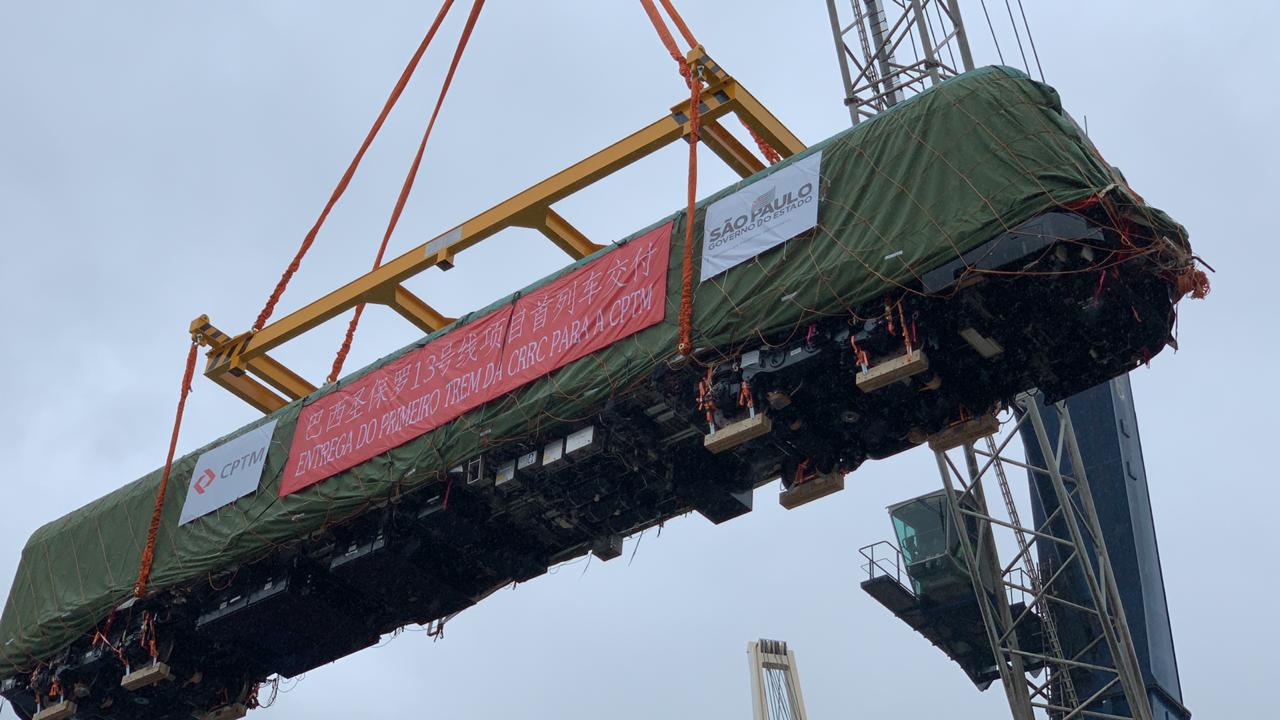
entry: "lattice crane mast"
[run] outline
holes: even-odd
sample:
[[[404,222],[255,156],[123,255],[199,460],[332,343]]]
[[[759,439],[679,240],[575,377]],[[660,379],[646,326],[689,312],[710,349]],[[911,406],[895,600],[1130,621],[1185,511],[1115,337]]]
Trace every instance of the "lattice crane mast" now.
[[[999,445],[991,439],[997,425],[975,423],[971,434],[931,439],[945,489],[890,507],[898,545],[879,543],[862,549],[868,576],[864,589],[955,660],[981,689],[998,679],[1006,691],[1014,719],[1029,720],[1038,712],[1054,717],[1190,718],[1182,700],[1129,379],[1125,375],[1051,405],[1033,393],[1019,396],[1012,409],[1012,428],[1003,428]],[[958,0],[826,0],[846,106],[855,125],[975,66]],[[994,50],[1003,65],[1008,47],[1011,63],[1043,79],[1040,59],[1021,1],[992,9],[979,0]],[[1026,472],[1031,523],[1022,520],[1005,467]],[[1027,459],[1015,458],[1008,445],[1020,433]],[[972,337],[977,352],[997,355],[1003,349]],[[1017,551],[1003,566],[999,551]]]

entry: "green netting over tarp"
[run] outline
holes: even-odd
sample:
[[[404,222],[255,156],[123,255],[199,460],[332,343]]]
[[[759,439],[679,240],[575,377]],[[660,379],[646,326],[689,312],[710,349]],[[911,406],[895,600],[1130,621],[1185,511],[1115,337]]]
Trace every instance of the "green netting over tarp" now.
[[[1185,232],[1163,214],[1148,207],[1102,159],[1061,109],[1056,91],[1007,68],[984,68],[950,80],[808,150],[822,152],[819,227],[699,285],[695,301],[696,345],[728,347],[839,312],[911,284],[916,276],[1049,209],[1104,196],[1120,223],[1150,228],[1185,248]],[[301,405],[332,389],[287,406],[270,417],[278,420],[259,491],[192,523],[177,525],[195,458],[221,439],[176,461],[150,580],[156,590],[183,585],[268,554],[274,546],[363,511],[383,497],[435,480],[437,473],[477,453],[485,429],[485,445],[537,435],[541,429],[591,415],[609,395],[645,377],[674,351],[684,227],[683,213],[675,215],[665,321],[571,364],[363,464],[286,498],[277,498],[277,488]],[[36,531],[28,542],[0,622],[0,677],[34,664],[90,630],[131,593],[160,475],[158,470]],[[752,181],[748,179],[705,200],[702,206]],[[346,378],[346,383],[421,343]],[[463,324],[510,299],[457,321]],[[701,212],[697,213],[694,237],[701,238]]]

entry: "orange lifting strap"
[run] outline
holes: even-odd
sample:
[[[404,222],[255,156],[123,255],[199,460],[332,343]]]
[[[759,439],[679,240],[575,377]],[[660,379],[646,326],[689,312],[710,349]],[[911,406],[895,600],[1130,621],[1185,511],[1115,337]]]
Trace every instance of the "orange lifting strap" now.
[[[139,572],[134,587],[134,596],[140,598],[145,597],[148,583],[154,559],[154,551],[178,437],[186,400],[190,392],[197,357],[198,343],[193,337],[189,348],[172,431],[165,463],[157,490],[153,512],[149,527],[145,546],[141,556]]]
[[[452,5],[454,0],[445,0],[422,42],[410,60],[385,103],[383,108],[316,221],[303,240],[294,258],[284,272],[252,327],[253,333],[261,330],[266,324],[289,282],[298,269],[303,258],[310,248],[316,236],[332,209],[345,191],[365,154],[406,87],[418,64]]]
[[[662,17],[651,0],[639,0],[665,47],[678,65],[680,73],[690,88],[688,186],[684,244],[682,251],[681,295],[678,319],[678,338],[676,352],[678,356],[688,356],[692,351],[692,324],[693,302],[692,264],[693,230],[696,205],[697,165],[697,145],[699,140],[701,79],[695,76],[694,69],[690,67]],[[661,0],[664,7],[691,48],[698,46],[696,40],[670,1]]]
[[[373,266],[374,271],[381,265],[389,240],[395,229],[415,180],[431,133],[449,89],[459,63],[485,1],[476,0],[468,17],[440,91],[428,124],[400,192],[374,261]],[[334,383],[339,376],[348,353],[365,306],[363,302],[357,305],[346,332],[344,340],[338,351],[326,383]]]
[[[678,319],[678,336],[676,352],[678,356],[688,356],[693,350],[692,332],[693,300],[693,260],[692,256],[697,187],[697,147],[699,140],[702,81],[681,52],[673,36],[652,0],[639,0],[661,41],[678,66],[680,73],[690,88],[688,186],[684,244],[682,255],[681,295]],[[689,28],[670,0],[659,0],[691,50],[700,46]],[[769,164],[776,164],[782,157],[753,129],[748,126],[748,130]]]
[[[254,332],[262,329],[333,207],[344,193],[363,157],[394,107],[452,5],[454,0],[445,0],[422,42],[405,68],[365,139],[312,227],[305,237],[292,261],[282,275],[253,326]],[[193,338],[188,354],[167,455],[156,494],[153,511],[134,589],[135,597],[145,597],[154,561],[154,552],[186,401],[190,391],[197,357],[198,341]],[[374,263],[375,269],[380,265],[390,236],[396,226],[421,161],[426,143],[484,0],[475,1],[423,139],[400,194]],[[329,383],[340,373],[363,308],[363,303],[356,310],[334,364]]]

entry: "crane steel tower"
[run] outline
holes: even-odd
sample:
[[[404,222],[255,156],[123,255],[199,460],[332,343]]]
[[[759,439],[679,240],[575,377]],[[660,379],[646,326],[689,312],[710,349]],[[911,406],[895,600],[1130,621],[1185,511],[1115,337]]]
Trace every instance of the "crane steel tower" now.
[[[939,643],[981,687],[999,677],[1007,691],[1014,718],[1031,718],[1036,708],[1052,717],[1124,717],[1187,720],[1191,713],[1184,707],[1129,377],[1122,376],[1049,407],[1036,395],[1019,397],[1017,425],[1028,458],[1024,464],[1004,452],[1013,432],[997,447],[986,431],[950,444],[945,438],[932,441],[946,490],[891,507],[902,551],[877,552],[878,544],[864,549],[870,576],[863,588],[936,643],[967,621],[970,634],[983,627],[990,653],[976,653],[989,666],[977,667],[974,654],[955,644]],[[857,124],[927,88],[975,67],[958,0],[825,0],[851,122]],[[922,582],[910,573],[946,572],[940,556],[923,557],[913,519],[942,532],[943,549],[958,552],[950,570],[964,570],[972,588],[969,618],[953,604],[930,608],[927,596],[946,588],[945,578]],[[998,60],[1006,63],[1000,36],[1028,74],[1044,75],[1022,4],[1004,3],[1004,17],[980,3]],[[1022,523],[1003,468],[1010,464],[1027,470],[1032,525]],[[999,485],[1001,512],[993,516],[982,490],[983,480]],[[999,559],[999,533],[1018,555],[1002,566]],[[948,458],[947,449],[962,451],[962,464]],[[1047,668],[1043,682],[1027,676]]]
[[[783,641],[762,639],[748,643],[748,650],[754,720],[808,720],[801,691],[795,654]]]
[[[956,0],[826,0],[847,105],[853,125],[891,107],[910,95],[974,67],[970,47]],[[856,44],[851,42],[851,34],[856,38]]]

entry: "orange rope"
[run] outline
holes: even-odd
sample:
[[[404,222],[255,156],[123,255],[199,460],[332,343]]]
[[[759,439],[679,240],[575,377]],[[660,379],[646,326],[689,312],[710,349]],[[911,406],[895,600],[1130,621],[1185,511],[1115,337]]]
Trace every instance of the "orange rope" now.
[[[148,531],[146,544],[141,557],[139,572],[134,588],[134,596],[140,598],[145,597],[154,559],[154,551],[178,438],[186,401],[191,389],[191,384],[196,362],[198,345],[197,341],[193,338],[189,349],[167,455],[160,482],[157,489],[153,513]]]
[[[903,301],[899,300],[897,307],[900,325],[902,332],[905,350],[909,357],[913,351],[912,339],[906,323],[905,312],[903,306]]]
[[[697,146],[699,141],[701,80],[695,76],[686,59],[680,52],[675,40],[651,0],[639,0],[666,49],[678,65],[681,74],[690,88],[688,184],[685,226],[685,238],[682,255],[681,295],[678,319],[678,337],[676,351],[678,355],[687,356],[692,352],[693,288],[693,248],[697,187]],[[660,0],[684,37],[690,44],[696,46],[696,40],[676,11],[670,0]]]
[[[849,340],[851,348],[855,355],[855,360],[861,367],[864,372],[869,368],[869,357],[866,351],[857,344],[855,336],[851,332]]]
[[[425,148],[469,39],[485,0],[475,0],[458,43],[429,121],[413,161],[401,189],[374,261],[373,269],[380,267],[390,238],[396,227],[414,183],[425,152]],[[326,382],[335,382],[340,374],[352,344],[354,335],[365,307],[363,302],[357,305],[348,326],[344,340],[338,351]]]
[[[661,0],[662,5],[685,40],[692,47],[696,47],[698,43],[683,19],[670,0]]]
[[[684,244],[682,255],[681,297],[678,321],[678,335],[677,354],[688,355],[693,351],[692,336],[693,296],[693,256],[694,222],[696,207],[697,181],[697,148],[699,137],[699,113],[701,82],[695,78],[691,83],[688,177],[688,186]]]
[[[708,365],[705,378],[699,381],[696,404],[698,409],[705,411],[705,418],[710,428],[714,431],[714,413],[716,407],[712,393],[713,388],[712,383],[715,365]]]
[[[691,75],[685,57],[680,51],[674,39],[661,16],[651,0],[639,0],[664,45],[672,57],[678,64],[687,82],[691,82]],[[664,1],[664,5],[670,5]]]
[[[782,160],[781,155],[752,127],[746,126],[750,135],[756,143],[765,159],[772,165],[776,164]]]
[[[1176,293],[1179,299],[1189,294],[1195,299],[1201,299],[1206,298],[1210,290],[1210,283],[1207,275],[1204,271],[1190,265],[1186,270],[1177,276],[1175,282]]]
[[[139,645],[146,650],[153,659],[157,659],[159,655],[156,633],[155,621],[156,617],[154,613],[144,612],[143,616],[142,629],[139,635]]]
[[[282,275],[252,327],[253,332],[261,330],[265,325],[292,277],[300,267],[301,261],[312,245],[318,232],[338,200],[343,195],[363,157],[401,95],[418,64],[452,5],[454,0],[445,0],[423,40],[405,68],[385,103],[380,113],[316,221],[305,237],[292,261]]]
[[[750,386],[749,381],[744,378],[740,383],[740,390],[738,400],[740,407],[745,407],[749,409],[754,409],[754,401],[752,392]]]
[[[667,49],[672,56],[681,67],[681,74],[690,83],[690,72],[684,57],[680,53],[674,40],[654,6],[647,0],[641,0],[650,19]],[[752,126],[744,125],[766,160],[771,166],[783,160],[781,156]],[[686,41],[692,47],[696,47],[698,42],[670,0],[661,0],[663,7],[668,13]]]

